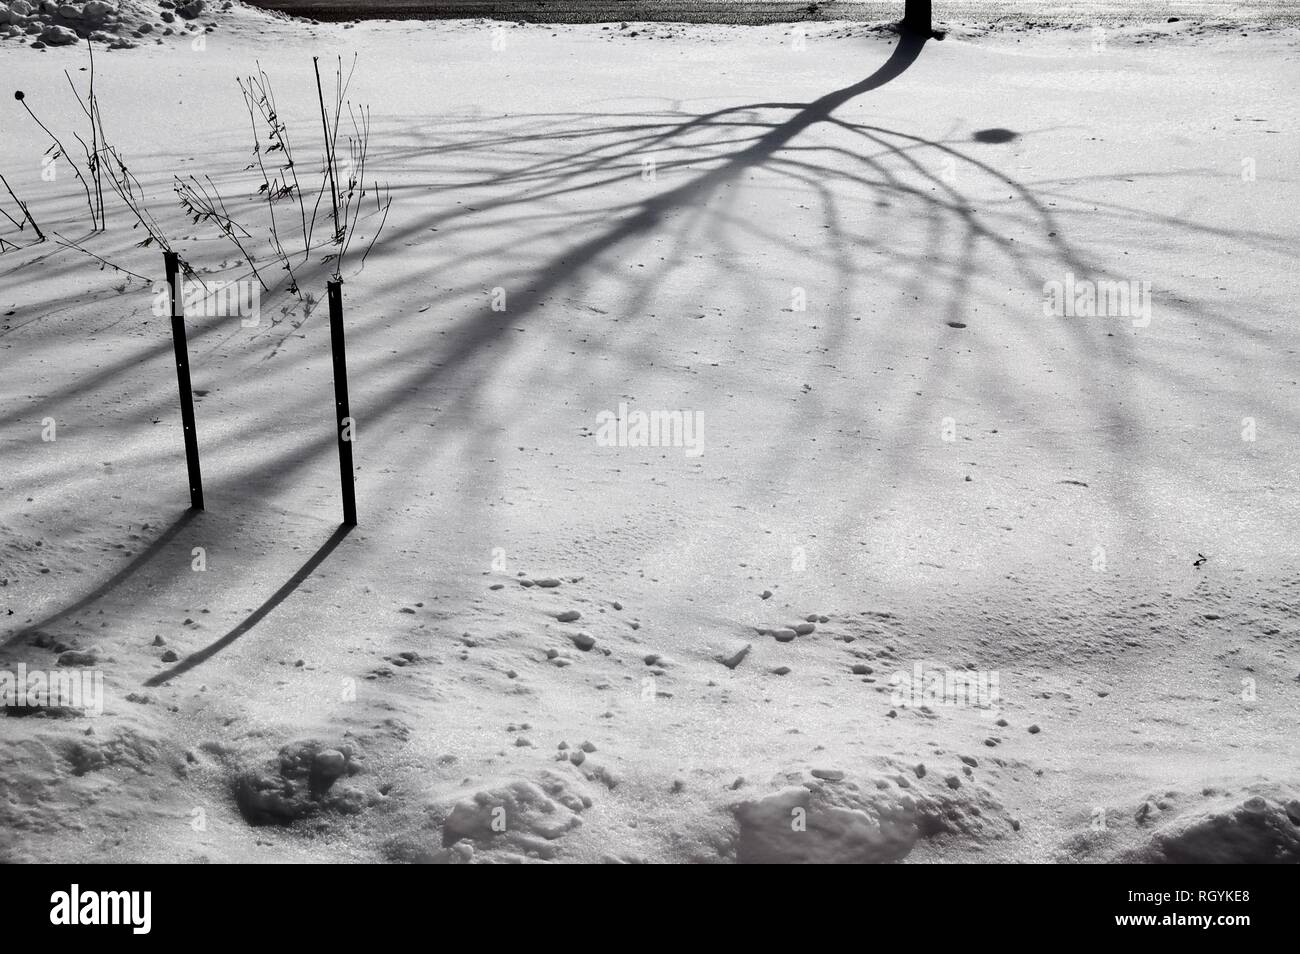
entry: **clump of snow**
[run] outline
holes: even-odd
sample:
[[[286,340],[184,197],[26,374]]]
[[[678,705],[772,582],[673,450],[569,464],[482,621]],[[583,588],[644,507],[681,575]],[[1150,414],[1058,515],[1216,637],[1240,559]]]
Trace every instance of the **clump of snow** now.
[[[390,838],[384,849],[389,861],[424,863],[469,863],[476,860],[521,861],[530,859],[553,860],[560,855],[562,839],[582,826],[581,814],[594,804],[588,788],[574,768],[545,769],[533,777],[510,777],[463,785],[449,791],[437,791],[425,808],[425,820],[419,828]]]
[[[0,38],[29,44],[36,49],[81,43],[87,40],[105,44],[111,49],[125,49],[150,41],[163,42],[163,36],[198,36],[217,28],[212,15],[231,11],[235,6],[234,0],[87,0],[83,2],[57,2],[53,0],[0,0]]]
[[[38,843],[59,839],[75,841],[87,832],[109,831],[113,821],[147,812],[175,783],[175,758],[164,739],[152,731],[129,725],[105,726],[101,721],[90,724],[65,712],[55,722],[36,714],[18,724],[5,725],[5,741],[0,753],[0,863],[29,863],[48,859],[48,854]],[[116,793],[113,799],[104,799],[107,790]],[[94,839],[104,845],[103,836]]]
[[[534,781],[523,778],[508,779],[474,786],[436,798],[431,808],[432,818],[441,820],[441,846],[462,857],[487,849],[546,859],[554,858],[558,853],[557,840],[582,825],[581,813],[592,806],[593,800],[576,773],[543,770]],[[468,842],[472,849],[460,844]]]
[[[1263,778],[1240,788],[1211,783],[1192,790],[1168,788],[1148,792],[1137,799],[1120,803],[1122,807],[1097,806],[1077,817],[1080,829],[1062,842],[1057,860],[1067,862],[1246,864],[1269,863],[1294,863],[1300,860],[1300,802],[1294,785]]]
[[[107,737],[85,736],[59,740],[56,747],[74,774],[80,776],[105,769],[111,766],[119,766],[139,772],[146,771],[147,767],[160,758],[161,748],[157,740],[136,730],[123,727]]]
[[[1211,804],[1182,816],[1157,830],[1146,845],[1125,853],[1117,860],[1128,863],[1223,864],[1300,863],[1300,799],[1252,795],[1243,800]],[[1151,803],[1147,801],[1138,811],[1147,817]]]
[[[236,803],[245,819],[252,825],[288,825],[299,819],[326,811],[357,815],[371,803],[373,795],[358,787],[336,783],[342,778],[360,774],[363,766],[354,748],[343,744],[334,749],[312,739],[288,745],[281,749],[277,764],[244,771],[238,775],[235,784]]]
[[[928,788],[920,779],[909,779],[904,771],[868,779],[849,779],[841,769],[812,769],[811,779],[758,798],[741,800],[731,807],[739,828],[735,846],[736,860],[742,863],[891,863],[905,858],[922,839],[948,834],[959,834],[986,841],[1016,829],[992,796],[972,785]]]

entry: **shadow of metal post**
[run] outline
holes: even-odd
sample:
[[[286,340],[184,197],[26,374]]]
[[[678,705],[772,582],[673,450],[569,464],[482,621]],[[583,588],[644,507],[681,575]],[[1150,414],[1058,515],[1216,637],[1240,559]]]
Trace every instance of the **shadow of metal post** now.
[[[204,662],[228,646],[250,630],[290,595],[329,555],[353,528],[345,525],[336,528],[327,541],[268,599],[242,622],[212,644],[188,656],[173,667],[152,677],[145,682],[146,686],[155,687],[163,684]]]

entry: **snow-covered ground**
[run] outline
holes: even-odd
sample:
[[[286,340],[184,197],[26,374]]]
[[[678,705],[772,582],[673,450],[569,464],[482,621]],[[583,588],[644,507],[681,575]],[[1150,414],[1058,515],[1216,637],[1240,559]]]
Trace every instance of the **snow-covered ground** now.
[[[260,321],[190,316],[189,338],[207,511],[190,515],[168,321],[155,313],[153,287],[0,221],[15,249],[0,255],[0,607],[0,667],[103,672],[103,715],[39,712],[0,720],[0,856],[7,860],[1111,861],[1300,859],[1298,381],[1295,273],[1300,31],[1221,21],[1031,31],[962,30],[913,50],[871,25],[551,27],[480,22],[308,24],[234,7],[200,28],[94,60],[104,122],[174,246],[205,280],[249,279],[246,261],[207,224],[187,221],[171,193],[172,175],[212,176],[266,247],[239,76],[266,69],[300,156],[314,157],[320,132],[312,58],[358,57],[352,98],[372,105],[370,170],[392,185],[393,208],[373,253],[343,266],[360,526],[341,532],[323,263],[299,278],[316,303],[306,309],[282,288],[262,294]],[[114,204],[106,233],[89,236],[81,188],[65,164],[44,179],[47,138],[4,89],[0,171],[40,224],[123,268],[160,280],[162,257]],[[0,42],[0,74],[50,128],[71,140],[85,48],[32,49]],[[610,446],[610,417],[681,411],[683,446]],[[1132,301],[1104,316],[1045,314],[1055,292],[1123,281]],[[899,698],[919,666],[949,679],[945,697]]]

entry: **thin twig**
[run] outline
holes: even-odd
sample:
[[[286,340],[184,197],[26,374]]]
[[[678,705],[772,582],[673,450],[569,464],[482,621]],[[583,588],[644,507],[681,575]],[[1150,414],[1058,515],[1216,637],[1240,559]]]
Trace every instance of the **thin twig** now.
[[[101,268],[108,267],[120,273],[133,277],[138,278],[147,283],[151,282],[151,279],[116,264],[91,251],[78,243],[69,240],[56,231],[52,233],[55,237],[58,245],[78,251],[95,259],[101,263]]]
[[[3,175],[0,175],[0,183],[3,183],[8,192],[25,216],[25,219],[31,223],[39,241],[45,241],[46,237],[34,218],[31,214],[26,204],[16,196],[12,189]],[[22,224],[17,224],[21,232],[23,227]],[[11,217],[9,221],[14,221]]]
[[[60,154],[66,158],[78,179],[82,184],[92,221],[92,229],[97,226],[96,215],[89,188],[79,168],[56,135],[44,125],[36,116],[26,102],[25,96],[18,92],[16,96],[35,123],[53,140],[58,151],[55,156],[56,160]]]
[[[337,241],[340,226],[339,217],[339,201],[335,170],[335,165],[333,144],[327,119],[317,57],[313,57],[313,62],[318,90],[318,98],[320,106],[326,154],[326,161],[329,177],[333,210],[334,233]]]

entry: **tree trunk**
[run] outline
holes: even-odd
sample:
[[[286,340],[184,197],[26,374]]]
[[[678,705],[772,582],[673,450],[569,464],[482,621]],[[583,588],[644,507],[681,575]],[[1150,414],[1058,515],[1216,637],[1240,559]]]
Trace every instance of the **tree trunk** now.
[[[904,17],[902,23],[905,30],[925,36],[929,36],[932,32],[931,17],[931,0],[906,0]]]

